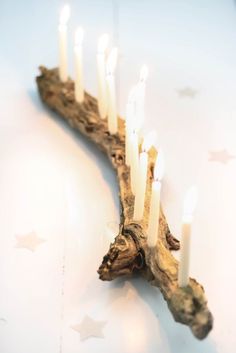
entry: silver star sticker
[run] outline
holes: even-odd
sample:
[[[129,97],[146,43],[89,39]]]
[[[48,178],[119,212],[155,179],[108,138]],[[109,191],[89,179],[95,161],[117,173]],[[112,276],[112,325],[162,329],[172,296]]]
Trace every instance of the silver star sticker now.
[[[193,89],[193,88],[186,86],[188,87],[181,88],[183,89],[178,89],[177,91],[179,95],[179,97],[183,98],[186,97],[190,98],[194,98],[198,92],[198,91]]]
[[[16,241],[17,239],[16,247],[18,248],[22,248],[27,249],[33,252],[34,252],[39,245],[46,241],[43,239],[38,237],[36,233],[33,231],[25,235],[16,235]]]
[[[103,329],[106,323],[105,321],[98,321],[94,320],[88,316],[86,315],[83,319],[81,323],[70,327],[76,331],[80,334],[80,340],[83,341],[91,337],[104,338]]]
[[[211,162],[218,162],[223,164],[227,164],[231,159],[235,159],[236,157],[236,156],[232,155],[225,149],[221,150],[215,151],[209,151],[209,159],[207,159]]]

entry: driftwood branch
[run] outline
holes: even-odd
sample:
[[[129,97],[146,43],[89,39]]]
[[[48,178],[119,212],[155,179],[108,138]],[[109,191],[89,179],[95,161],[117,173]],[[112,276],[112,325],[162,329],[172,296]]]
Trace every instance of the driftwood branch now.
[[[140,223],[133,220],[134,197],[131,191],[130,182],[130,170],[125,164],[125,145],[124,124],[123,120],[119,118],[119,133],[113,136],[108,132],[107,121],[100,118],[98,113],[97,100],[85,92],[85,101],[79,105],[74,99],[74,82],[70,79],[64,83],[60,81],[57,69],[49,70],[41,66],[41,75],[37,77],[38,89],[43,102],[53,110],[60,114],[69,124],[93,141],[99,148],[105,152],[117,173],[120,191],[120,199],[121,209],[119,233],[115,239],[98,270],[99,275],[101,280],[111,280],[123,275],[130,275],[135,272],[139,272],[153,285],[160,289],[176,321],[189,326],[195,336],[200,339],[204,339],[212,328],[213,322],[212,314],[208,309],[203,287],[194,279],[190,279],[188,287],[179,289],[177,279],[178,263],[169,250],[179,250],[179,242],[171,234],[163,212],[161,210],[158,242],[155,249],[151,249],[147,246],[146,235],[151,186],[151,181],[153,177],[153,169],[157,153],[153,147],[149,155],[148,184],[146,196],[144,217]]]

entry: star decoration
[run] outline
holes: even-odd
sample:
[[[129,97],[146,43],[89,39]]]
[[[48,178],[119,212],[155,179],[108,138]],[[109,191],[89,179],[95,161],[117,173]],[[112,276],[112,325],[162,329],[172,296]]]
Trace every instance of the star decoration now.
[[[0,318],[0,323],[2,324],[6,324],[7,322],[4,318]]]
[[[236,157],[236,156],[232,155],[225,149],[221,150],[215,151],[209,151],[209,155],[210,153],[208,160],[211,162],[218,162],[223,164],[227,164],[231,159],[235,159]]]
[[[81,323],[70,327],[76,331],[80,334],[80,340],[83,341],[89,338],[94,337],[100,338],[104,338],[103,329],[106,323],[105,321],[98,321],[94,320],[88,316],[86,315],[83,319]]]
[[[36,233],[33,231],[25,235],[16,235],[17,242],[16,245],[17,248],[22,248],[27,249],[33,252],[34,252],[39,245],[46,241],[43,239],[38,237]]]
[[[187,86],[187,87],[182,88],[177,90],[179,97],[183,98],[186,97],[191,98],[195,98],[195,97],[198,92],[198,91],[193,89],[193,88]]]

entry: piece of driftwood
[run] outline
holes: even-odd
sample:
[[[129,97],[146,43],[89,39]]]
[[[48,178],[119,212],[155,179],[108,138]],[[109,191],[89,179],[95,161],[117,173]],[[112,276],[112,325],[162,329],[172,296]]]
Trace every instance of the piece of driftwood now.
[[[190,279],[188,287],[179,288],[177,279],[178,263],[169,250],[179,250],[179,241],[172,236],[164,215],[161,209],[159,232],[156,248],[152,249],[147,246],[146,233],[148,220],[151,185],[155,160],[157,156],[157,152],[153,147],[149,154],[149,162],[147,187],[144,216],[142,221],[138,222],[133,219],[134,197],[131,191],[130,182],[130,171],[125,162],[125,142],[124,121],[119,118],[118,125],[119,129],[118,134],[112,135],[108,132],[107,120],[103,120],[99,117],[97,100],[86,92],[84,101],[81,105],[75,101],[74,92],[74,82],[70,79],[64,83],[59,80],[58,69],[48,69],[40,66],[41,75],[37,77],[38,88],[42,101],[53,110],[60,114],[69,124],[91,140],[102,150],[106,153],[117,174],[119,184],[121,209],[119,233],[116,237],[108,252],[104,257],[101,265],[98,270],[100,279],[109,281],[121,276],[139,272],[153,285],[158,287],[162,293],[176,321],[189,326],[195,336],[199,339],[204,339],[212,328],[213,322],[212,314],[208,309],[203,287],[194,279]]]

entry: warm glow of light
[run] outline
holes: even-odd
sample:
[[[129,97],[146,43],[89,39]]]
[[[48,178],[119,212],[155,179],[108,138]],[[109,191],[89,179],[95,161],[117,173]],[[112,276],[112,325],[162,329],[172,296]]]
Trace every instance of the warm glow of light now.
[[[151,147],[155,144],[157,137],[156,131],[152,131],[148,133],[144,138],[142,145],[142,151],[148,152]]]
[[[98,53],[102,53],[103,54],[106,50],[108,46],[109,39],[109,35],[107,33],[103,33],[105,34],[101,35],[98,41]]]
[[[66,25],[69,19],[70,15],[70,6],[67,4],[65,4],[62,9],[60,15],[60,19],[59,21],[61,25]]]
[[[111,51],[108,57],[107,62],[107,72],[108,74],[112,74],[114,71],[116,66],[117,60],[118,50],[115,46]]]
[[[187,192],[184,201],[184,207],[183,216],[183,220],[187,222],[191,222],[193,215],[194,211],[196,207],[198,196],[197,186],[192,186]]]
[[[148,67],[145,65],[143,65],[140,72],[140,80],[141,82],[145,82],[148,76]]]
[[[164,158],[163,151],[161,150],[159,150],[156,161],[154,169],[154,179],[159,181],[163,178],[164,172]]]
[[[84,37],[84,29],[81,27],[77,27],[77,28],[75,32],[75,45],[82,45],[82,44]]]

